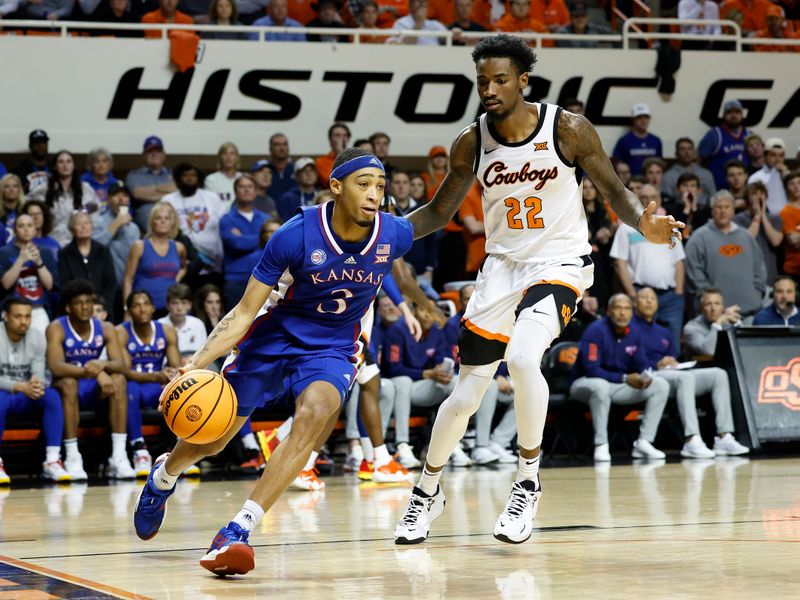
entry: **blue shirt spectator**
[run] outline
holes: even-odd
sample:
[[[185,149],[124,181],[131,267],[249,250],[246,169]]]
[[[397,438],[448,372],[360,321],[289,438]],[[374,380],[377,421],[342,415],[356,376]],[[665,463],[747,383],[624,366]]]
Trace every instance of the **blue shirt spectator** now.
[[[302,24],[295,20],[287,17],[283,22],[276,22],[272,16],[268,15],[253,21],[252,26],[279,26],[293,28],[303,28]],[[277,41],[306,42],[306,35],[304,32],[292,33],[281,33],[269,32],[264,35],[264,41]],[[249,40],[258,40],[260,34],[257,32],[248,34]]]
[[[634,325],[629,325],[621,335],[616,334],[612,323],[608,316],[588,326],[579,343],[579,356],[573,368],[573,377],[594,377],[601,378],[613,383],[622,383],[625,375],[629,373],[640,373],[649,368],[639,329]]]
[[[1,177],[7,174],[7,170],[4,164],[0,160],[0,177]]]
[[[800,311],[797,307],[797,286],[793,279],[787,276],[780,276],[773,282],[773,303],[757,312],[752,323],[755,326],[800,326]]]
[[[702,139],[698,147],[698,153],[706,162],[706,166],[713,174],[716,187],[723,190],[728,188],[725,165],[730,160],[737,159],[748,165],[749,161],[745,149],[745,139],[751,132],[742,126],[743,118],[743,106],[739,100],[731,100],[724,105],[723,119],[720,125],[709,130]]]
[[[382,349],[381,368],[384,374],[388,377],[409,376],[413,381],[423,380],[423,370],[434,368],[443,362],[444,357],[450,355],[446,342],[443,330],[434,324],[422,337],[418,343],[411,334],[405,322],[399,320],[386,330]]]
[[[276,204],[276,209],[281,220],[285,222],[289,220],[294,214],[297,208],[304,206],[312,206],[319,191],[315,189],[309,192],[305,192],[296,187],[284,193],[278,200]]]
[[[632,127],[630,132],[624,135],[617,141],[613,153],[613,157],[623,161],[628,164],[633,175],[641,175],[643,170],[643,164],[646,159],[653,157],[663,157],[663,152],[661,139],[648,132],[651,119],[649,105],[642,103],[637,103],[632,108]]]
[[[659,324],[654,320],[650,322],[638,315],[634,315],[630,326],[637,329],[641,339],[641,343],[648,367],[655,370],[658,369],[658,362],[665,356],[671,356],[677,359],[678,352],[675,346],[672,334],[667,328]]]

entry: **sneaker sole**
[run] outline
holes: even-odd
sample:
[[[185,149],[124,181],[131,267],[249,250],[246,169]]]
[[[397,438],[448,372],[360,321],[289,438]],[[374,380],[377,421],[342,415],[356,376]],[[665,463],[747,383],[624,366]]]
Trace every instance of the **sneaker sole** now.
[[[512,544],[520,544],[525,542],[529,540],[532,534],[531,532],[525,539],[519,540],[513,540],[505,535],[503,534],[493,534],[494,538],[505,543]]]
[[[219,553],[212,559],[200,559],[199,564],[204,568],[218,576],[222,577],[230,575],[242,575],[247,573],[255,568],[255,554],[253,548],[247,544],[239,542],[231,544],[224,552]]]
[[[425,541],[430,533],[430,529],[423,538],[416,538],[410,539],[406,537],[401,536],[399,537],[395,537],[395,545],[412,545],[419,544]],[[441,510],[430,519],[430,525],[443,513],[446,506],[446,499],[443,499],[442,504]]]

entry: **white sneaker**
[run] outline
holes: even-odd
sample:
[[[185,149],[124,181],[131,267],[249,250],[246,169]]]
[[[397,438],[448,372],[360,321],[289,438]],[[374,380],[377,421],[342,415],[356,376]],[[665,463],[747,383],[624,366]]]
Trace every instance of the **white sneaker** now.
[[[402,545],[419,544],[427,539],[432,522],[442,514],[445,504],[445,497],[440,485],[437,490],[432,496],[426,496],[418,487],[414,487],[405,512],[394,532],[395,544]]]
[[[136,479],[136,473],[128,460],[127,456],[117,457],[113,456],[109,458],[108,465],[107,475],[109,479]]]
[[[721,456],[736,456],[749,454],[750,450],[749,448],[739,443],[732,434],[728,433],[722,438],[715,436],[713,449],[716,455]]]
[[[397,447],[396,459],[405,469],[415,469],[421,467],[422,463],[414,456],[411,445],[410,447],[407,443],[400,443]]]
[[[59,460],[51,463],[43,462],[43,470],[42,475],[44,479],[55,482],[67,482],[71,481],[71,477],[66,471],[62,462]]]
[[[650,442],[643,438],[640,438],[633,443],[632,458],[651,459],[665,459],[665,453],[655,448]]]
[[[71,458],[67,458],[64,463],[64,466],[72,481],[86,481],[88,478],[87,474],[84,469],[83,464],[82,455]]]
[[[609,445],[610,444],[606,443],[595,446],[594,453],[594,462],[611,462],[611,457],[609,449]]]
[[[517,481],[513,483],[510,496],[504,510],[498,518],[494,528],[494,537],[503,542],[516,544],[524,542],[530,538],[541,494],[541,487],[537,476],[536,480]]]
[[[450,459],[451,465],[455,467],[468,467],[472,465],[472,459],[465,453],[459,442],[455,448],[452,453]]]
[[[715,452],[707,447],[699,435],[693,435],[689,440],[684,443],[680,453],[682,457],[694,459],[707,459],[715,457]]]
[[[152,458],[148,451],[136,451],[134,455],[134,466],[133,466],[136,478],[147,478],[152,468]]]
[[[496,442],[490,442],[488,447],[494,454],[498,456],[498,462],[502,464],[518,463],[518,457],[512,452],[498,443]]]
[[[471,457],[473,463],[479,465],[485,465],[498,461],[499,457],[487,447],[477,446],[472,450]]]

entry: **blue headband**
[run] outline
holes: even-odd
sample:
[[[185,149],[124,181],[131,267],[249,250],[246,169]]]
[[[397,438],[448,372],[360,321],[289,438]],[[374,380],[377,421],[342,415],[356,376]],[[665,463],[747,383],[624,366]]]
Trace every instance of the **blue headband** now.
[[[379,168],[385,175],[385,170],[383,164],[376,156],[369,154],[370,155],[359,156],[341,164],[332,171],[330,175],[330,179],[336,179],[341,181],[346,177],[356,171],[366,168]]]

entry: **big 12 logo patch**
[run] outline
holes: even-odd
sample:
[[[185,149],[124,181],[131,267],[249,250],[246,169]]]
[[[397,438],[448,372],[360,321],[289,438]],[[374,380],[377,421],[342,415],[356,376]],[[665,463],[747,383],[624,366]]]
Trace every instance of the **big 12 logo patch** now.
[[[783,366],[772,366],[764,368],[761,373],[757,401],[764,404],[771,403],[779,403],[794,411],[800,411],[800,357],[795,357]]]

